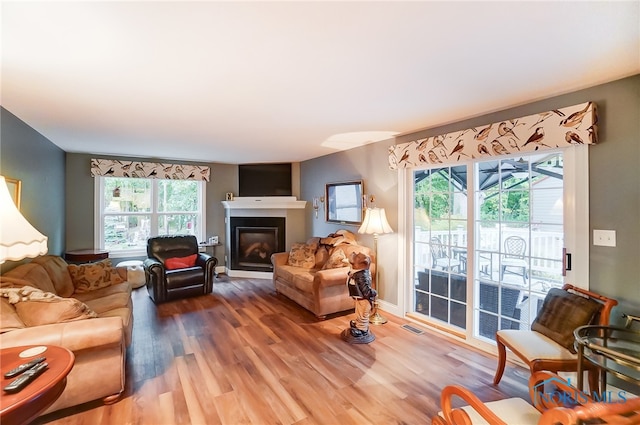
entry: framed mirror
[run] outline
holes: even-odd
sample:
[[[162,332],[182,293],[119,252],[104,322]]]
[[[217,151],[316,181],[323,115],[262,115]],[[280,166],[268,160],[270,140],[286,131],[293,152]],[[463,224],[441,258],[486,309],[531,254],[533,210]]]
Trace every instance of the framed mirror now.
[[[326,221],[344,224],[361,225],[363,218],[363,182],[361,181],[352,181],[326,184],[325,204],[326,208]]]

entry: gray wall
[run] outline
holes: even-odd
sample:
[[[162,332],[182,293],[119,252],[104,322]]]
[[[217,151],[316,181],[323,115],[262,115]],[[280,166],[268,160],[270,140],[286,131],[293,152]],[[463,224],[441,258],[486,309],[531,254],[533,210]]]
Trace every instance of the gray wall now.
[[[65,189],[65,153],[39,133],[30,127],[6,109],[0,107],[0,174],[7,177],[22,180],[21,213],[34,227],[48,238],[48,253],[60,256],[65,250],[65,226],[64,211]],[[8,262],[2,265],[2,270],[6,271],[23,262]]]
[[[94,180],[90,174],[90,164],[91,158],[101,158],[131,160],[131,158],[73,153],[68,153],[66,170],[67,180],[66,190],[69,195],[66,202],[67,244],[67,249],[80,249],[94,247]],[[220,243],[225,244],[225,236],[224,209],[221,201],[225,199],[225,194],[229,192],[238,193],[237,165],[214,163],[190,163],[211,166],[211,181],[206,184],[206,197],[207,201],[206,214],[206,237],[218,235],[220,239]],[[171,163],[176,161],[164,160],[156,158],[135,158],[140,161],[161,162]],[[219,265],[224,265],[224,255],[219,248],[216,252]],[[184,161],[180,163],[189,163]]]
[[[357,231],[359,226],[326,223],[324,209],[326,203],[322,205],[316,220],[312,207],[313,197],[324,196],[326,183],[359,180],[363,180],[364,192],[375,197],[375,203],[369,206],[384,208],[390,225],[397,233],[397,173],[387,167],[388,147],[394,141],[380,142],[302,162],[300,167],[301,179],[301,198],[307,200],[306,217],[307,238],[314,236],[325,236],[340,229],[346,229],[356,234],[360,243],[373,249],[374,243],[372,235],[358,235]],[[393,304],[397,304],[397,234],[379,235],[378,250],[379,283],[377,288],[381,299]]]
[[[594,229],[616,230],[617,244],[615,248],[590,245],[590,289],[620,300],[620,306],[614,310],[614,322],[618,322],[621,312],[640,313],[640,74],[624,79],[563,95],[425,130],[399,137],[394,141],[387,141],[306,161],[301,164],[302,195],[308,200],[323,193],[325,183],[362,177],[365,182],[365,191],[376,195],[378,206],[385,208],[392,227],[397,228],[397,177],[387,167],[386,150],[389,145],[500,121],[590,101],[597,102],[599,118],[599,143],[589,148],[590,178],[590,235]],[[310,210],[307,215],[309,235],[321,236],[340,227],[326,223],[322,217],[315,220]],[[384,287],[381,298],[396,305],[397,284],[391,275],[380,281]],[[381,255],[380,260],[387,269],[392,269],[391,259]],[[379,241],[390,239],[392,235],[384,235]]]

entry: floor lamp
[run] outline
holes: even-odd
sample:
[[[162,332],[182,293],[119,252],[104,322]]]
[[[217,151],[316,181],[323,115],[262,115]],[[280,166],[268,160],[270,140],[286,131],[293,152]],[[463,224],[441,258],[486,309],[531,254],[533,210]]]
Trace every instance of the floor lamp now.
[[[47,237],[43,235],[32,226],[22,215],[14,203],[11,197],[4,177],[0,175],[0,265],[6,261],[18,261],[28,257],[36,257],[47,253]]]
[[[377,246],[379,233],[380,234],[392,233],[393,231],[386,218],[386,214],[384,208],[367,208],[363,222],[361,226],[358,230],[358,233],[363,234],[373,234],[374,240],[374,253],[376,261],[375,278],[375,285],[373,289],[377,289],[378,283],[378,273],[380,261],[379,262]],[[378,311],[378,302],[377,297],[374,303],[374,313],[370,320],[370,324],[378,325],[386,323],[387,319],[380,315]]]

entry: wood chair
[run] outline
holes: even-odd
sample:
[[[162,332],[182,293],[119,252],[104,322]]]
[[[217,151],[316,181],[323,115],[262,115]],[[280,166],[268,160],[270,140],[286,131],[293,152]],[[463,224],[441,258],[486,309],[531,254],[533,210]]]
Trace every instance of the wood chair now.
[[[506,348],[508,348],[523,361],[527,364],[532,373],[544,370],[554,372],[574,372],[578,370],[578,355],[541,333],[534,330],[521,330],[503,329],[496,332],[496,340],[498,352],[498,363],[493,383],[498,385],[504,372],[506,361]],[[602,307],[597,317],[596,324],[608,326],[612,308],[617,305],[617,301],[593,292],[576,287],[570,284],[565,284],[562,289],[567,291],[601,303]],[[593,366],[585,365],[589,378],[589,385],[591,389],[598,388],[598,372]],[[572,310],[566,313],[573,314]]]
[[[640,423],[640,397],[635,398],[627,397],[623,400],[596,402],[587,394],[578,390],[556,374],[549,372],[538,371],[533,373],[529,380],[529,389],[531,404],[520,398],[512,398],[484,403],[468,389],[455,385],[445,387],[441,393],[441,412],[432,419],[432,425],[477,425],[481,424],[502,425],[527,425],[531,424],[546,425],[578,425],[586,421],[595,421],[590,423],[602,423],[618,425]],[[453,408],[453,400],[456,396],[468,404],[462,407]],[[545,383],[554,385],[548,393],[540,390]]]

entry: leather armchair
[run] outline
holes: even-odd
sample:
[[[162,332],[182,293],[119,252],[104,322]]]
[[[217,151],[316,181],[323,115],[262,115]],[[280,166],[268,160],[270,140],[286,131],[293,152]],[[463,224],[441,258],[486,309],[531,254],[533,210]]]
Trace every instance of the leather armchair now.
[[[212,292],[215,270],[217,259],[205,253],[200,253],[196,237],[192,235],[177,235],[175,236],[161,236],[149,238],[147,242],[147,259],[143,262],[145,273],[147,290],[154,303],[158,303],[191,296],[203,295]],[[186,257],[197,254],[195,266],[170,270],[165,267],[166,260],[170,258],[177,258]]]

